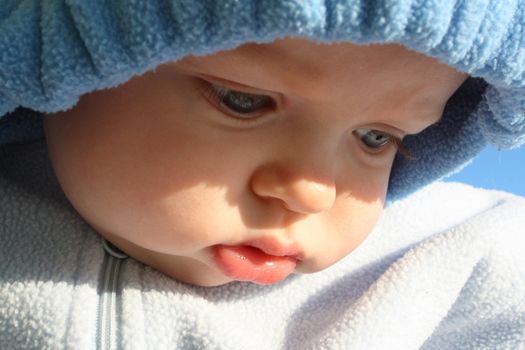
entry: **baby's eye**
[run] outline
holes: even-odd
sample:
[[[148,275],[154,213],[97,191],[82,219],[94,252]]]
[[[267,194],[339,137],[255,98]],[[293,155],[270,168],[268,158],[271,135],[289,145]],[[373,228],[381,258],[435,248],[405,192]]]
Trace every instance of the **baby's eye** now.
[[[373,151],[378,151],[383,148],[387,145],[395,141],[395,137],[388,133],[381,131],[373,129],[359,128],[354,131],[354,133],[367,148]]]
[[[254,119],[266,111],[275,107],[275,102],[271,97],[266,95],[254,94],[230,89],[210,83],[207,86],[205,90],[205,95],[209,101],[226,112],[240,119]]]
[[[266,107],[271,104],[271,98],[267,96],[263,95],[257,95],[231,90],[226,91],[222,97],[221,102],[233,111],[237,113],[251,113],[260,109]]]

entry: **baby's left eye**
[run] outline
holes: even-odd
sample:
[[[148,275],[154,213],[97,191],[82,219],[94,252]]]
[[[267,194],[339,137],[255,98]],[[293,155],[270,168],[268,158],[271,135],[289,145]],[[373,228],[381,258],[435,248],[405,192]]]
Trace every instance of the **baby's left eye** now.
[[[381,149],[390,143],[394,141],[395,137],[388,133],[382,131],[371,129],[363,128],[359,128],[353,131],[355,134],[365,146],[373,151],[377,151]]]

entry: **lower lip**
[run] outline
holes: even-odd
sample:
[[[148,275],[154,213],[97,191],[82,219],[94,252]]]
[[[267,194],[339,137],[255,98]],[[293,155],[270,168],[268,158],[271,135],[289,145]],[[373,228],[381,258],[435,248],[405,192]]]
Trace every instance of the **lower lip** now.
[[[293,272],[296,266],[297,262],[295,258],[287,256],[277,256],[269,255],[258,249],[250,246],[242,245],[235,246],[219,245],[213,246],[213,254],[215,262],[224,275],[238,281],[248,281],[260,284],[274,284],[284,279]]]

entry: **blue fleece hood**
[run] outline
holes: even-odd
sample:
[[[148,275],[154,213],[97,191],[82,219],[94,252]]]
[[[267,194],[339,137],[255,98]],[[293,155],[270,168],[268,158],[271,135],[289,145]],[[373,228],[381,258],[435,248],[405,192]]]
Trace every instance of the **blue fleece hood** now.
[[[83,0],[3,0],[0,6],[0,117],[0,143],[19,142],[42,134],[40,112],[53,112],[68,109],[75,105],[81,95],[92,91],[116,86],[163,63],[176,60],[188,54],[200,55],[233,48],[247,42],[269,42],[282,37],[300,37],[322,42],[348,41],[359,44],[382,43],[397,43],[432,57],[471,76],[448,102],[442,120],[417,135],[406,137],[406,144],[414,159],[395,158],[388,193],[390,200],[405,196],[420,187],[459,169],[467,163],[489,143],[499,148],[513,148],[525,143],[525,0],[387,0],[381,1],[359,0],[165,0],[161,1]]]

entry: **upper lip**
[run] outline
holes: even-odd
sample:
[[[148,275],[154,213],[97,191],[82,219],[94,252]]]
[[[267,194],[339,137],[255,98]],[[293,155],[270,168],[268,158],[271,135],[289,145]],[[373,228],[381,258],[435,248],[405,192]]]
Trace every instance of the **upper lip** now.
[[[266,254],[276,256],[287,256],[295,258],[297,260],[301,260],[304,258],[304,254],[300,247],[296,244],[285,245],[281,243],[276,238],[266,237],[261,238],[256,238],[242,243],[242,245],[247,245],[259,249]]]

